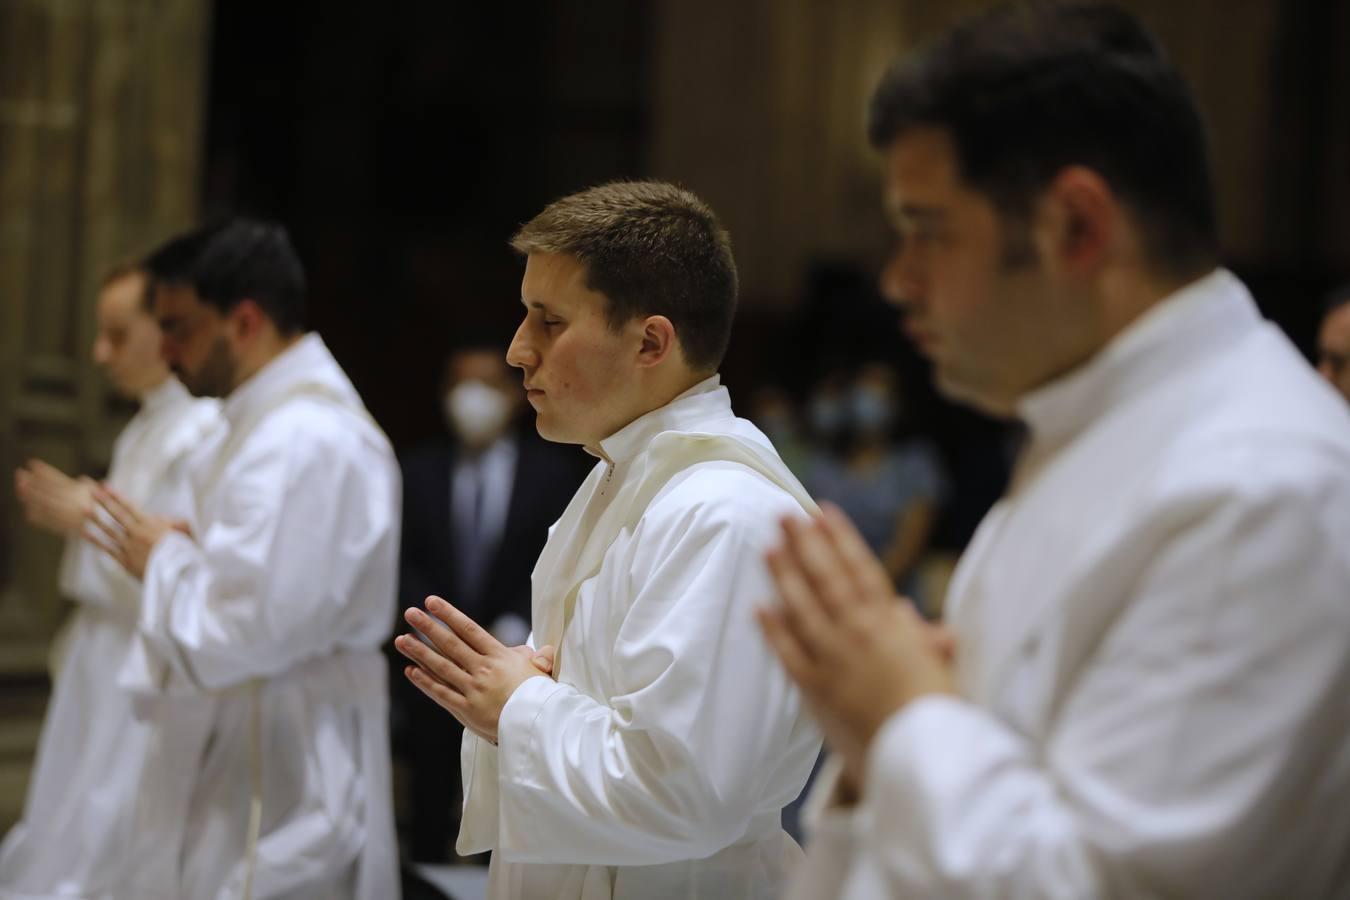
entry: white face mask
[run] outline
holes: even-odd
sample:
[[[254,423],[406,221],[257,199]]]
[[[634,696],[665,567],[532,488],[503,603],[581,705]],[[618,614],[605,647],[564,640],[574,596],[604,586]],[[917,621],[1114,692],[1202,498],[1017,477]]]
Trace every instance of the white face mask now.
[[[511,400],[501,391],[481,381],[468,379],[458,384],[445,395],[444,410],[448,424],[465,443],[475,446],[485,445],[496,438],[502,433],[509,422],[512,410]]]

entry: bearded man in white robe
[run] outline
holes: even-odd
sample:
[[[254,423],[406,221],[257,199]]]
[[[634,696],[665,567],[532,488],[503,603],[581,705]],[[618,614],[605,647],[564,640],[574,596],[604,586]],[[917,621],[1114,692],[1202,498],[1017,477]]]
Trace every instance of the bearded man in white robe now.
[[[155,837],[137,831],[136,819],[141,783],[156,774],[146,766],[153,753],[154,730],[150,720],[171,713],[172,702],[141,704],[109,675],[121,668],[131,648],[141,605],[141,584],[82,537],[86,515],[93,509],[95,481],[87,477],[73,478],[40,460],[32,460],[16,473],[16,492],[30,524],[67,539],[60,571],[60,589],[77,607],[53,648],[53,692],[45,719],[24,815],[0,847],[0,897],[64,897],[111,898],[137,895],[131,884],[145,881],[139,866]],[[97,297],[97,330],[91,355],[118,393],[141,404],[114,442],[107,482],[130,500],[160,515],[178,518],[190,515],[191,501],[184,465],[189,452],[221,426],[216,401],[194,399],[168,369],[160,354],[161,332],[149,308],[148,278],[140,268],[124,267],[109,274]]]
[[[149,695],[192,698],[196,715],[162,723],[158,736],[162,770],[144,792],[142,827],[157,834],[178,879],[174,897],[384,900],[398,895],[397,858],[392,818],[385,665],[379,649],[393,625],[399,518],[399,475],[389,444],[319,336],[304,331],[305,274],[284,229],[268,223],[234,219],[172,240],[148,258],[166,358],[192,393],[220,397],[229,431],[193,458],[194,516],[186,528],[139,509],[114,490],[95,493],[112,522],[100,531],[105,550],[144,583],[136,645],[120,677],[130,689]]]
[[[900,242],[881,279],[947,394],[1024,422],[1029,432],[1008,491],[979,528],[952,581],[947,629],[926,626],[892,597],[882,570],[841,515],[828,511],[819,524],[787,524],[785,544],[770,557],[783,603],[762,613],[767,633],[821,721],[835,761],[811,801],[819,814],[793,898],[1313,898],[1350,896],[1350,413],[1277,328],[1263,320],[1243,284],[1217,264],[1215,213],[1202,124],[1180,76],[1150,35],[1118,6],[1019,3],[973,19],[885,77],[872,100],[871,140],[886,156],[886,199]]]
[[[492,850],[489,896],[519,900],[625,898],[777,898],[799,849],[781,828],[780,810],[801,792],[820,742],[784,673],[756,631],[752,608],[772,590],[762,556],[783,517],[802,516],[814,506],[758,428],[735,416],[716,372],[728,342],[736,297],[735,268],[726,234],[701,200],[669,184],[642,182],[604,185],[557,201],[521,229],[512,245],[527,258],[520,296],[526,313],[506,356],[520,370],[543,438],[582,445],[599,461],[553,530],[532,574],[533,650],[504,647],[451,605],[434,597],[406,617],[430,642],[399,638],[413,682],[466,725],[462,762],[466,802],[457,848],[463,854]]]

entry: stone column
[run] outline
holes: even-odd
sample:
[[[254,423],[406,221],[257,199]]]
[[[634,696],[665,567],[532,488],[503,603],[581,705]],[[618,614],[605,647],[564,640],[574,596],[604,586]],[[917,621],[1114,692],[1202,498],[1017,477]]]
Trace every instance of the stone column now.
[[[26,458],[38,456],[69,472],[99,472],[106,466],[112,439],[129,409],[112,397],[88,358],[94,329],[94,294],[102,273],[115,262],[139,254],[168,233],[193,223],[198,201],[210,5],[208,0],[8,0],[0,4],[0,736],[0,828],[17,816],[44,695],[47,645],[69,608],[55,589],[61,542],[24,527],[13,494],[12,470]]]

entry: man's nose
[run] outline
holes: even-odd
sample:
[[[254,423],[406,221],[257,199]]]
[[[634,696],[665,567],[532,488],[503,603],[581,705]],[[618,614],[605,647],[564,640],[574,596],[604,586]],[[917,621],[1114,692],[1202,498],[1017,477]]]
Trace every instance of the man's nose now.
[[[529,344],[525,331],[525,323],[522,323],[516,331],[508,348],[506,359],[509,366],[524,369],[537,367],[538,355]]]
[[[904,311],[908,311],[923,299],[924,283],[913,263],[912,254],[907,254],[903,243],[893,251],[882,269],[879,281],[879,288],[886,301]]]

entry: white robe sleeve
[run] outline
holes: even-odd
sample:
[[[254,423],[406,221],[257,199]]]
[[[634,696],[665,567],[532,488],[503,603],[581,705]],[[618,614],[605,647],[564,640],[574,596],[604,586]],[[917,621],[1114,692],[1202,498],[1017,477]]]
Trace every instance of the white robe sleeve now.
[[[1243,496],[1191,497],[1150,525],[1173,529],[1063,703],[1048,742],[1038,748],[988,711],[956,698],[922,698],[883,725],[870,750],[863,805],[849,816],[837,812],[828,832],[809,848],[807,866],[793,897],[939,896],[946,898],[1063,898],[1170,896],[1241,897],[1280,896],[1282,854],[1269,852],[1296,827],[1302,798],[1317,788],[1317,777],[1290,776],[1334,770],[1350,720],[1347,710],[1350,558],[1340,550],[1349,500],[1342,479],[1338,497]],[[846,860],[851,873],[830,889],[813,872],[836,869]]]
[[[179,678],[160,677],[167,684],[186,679],[191,689],[220,689],[257,677],[273,676],[307,659],[326,655],[346,644],[368,646],[379,643],[392,625],[394,597],[371,596],[390,587],[377,579],[366,585],[369,573],[390,570],[397,552],[398,475],[386,457],[361,443],[355,435],[334,435],[334,420],[316,414],[275,432],[258,431],[227,470],[218,507],[197,542],[177,532],[166,535],[153,549],[145,575],[140,632],[147,654]],[[135,688],[136,665],[127,668]],[[387,557],[388,566],[371,564]],[[155,678],[153,662],[146,669]]]
[[[612,647],[587,645],[586,654],[612,653],[620,688],[603,703],[542,676],[524,682],[503,709],[495,761],[500,770],[498,850],[510,861],[632,866],[703,857],[736,842],[757,814],[774,814],[799,792],[814,759],[818,736],[796,730],[800,699],[757,630],[751,610],[773,594],[762,554],[775,538],[778,516],[801,511],[780,492],[752,491],[745,505],[721,503],[673,508],[656,501],[634,531],[632,565],[605,583],[630,585],[635,594]]]
[[[105,553],[79,535],[67,537],[59,574],[59,586],[63,595],[77,602],[91,607],[112,608],[134,616],[140,605],[141,584]]]

